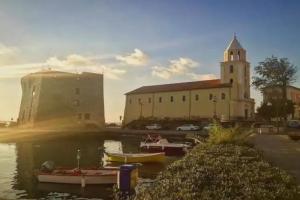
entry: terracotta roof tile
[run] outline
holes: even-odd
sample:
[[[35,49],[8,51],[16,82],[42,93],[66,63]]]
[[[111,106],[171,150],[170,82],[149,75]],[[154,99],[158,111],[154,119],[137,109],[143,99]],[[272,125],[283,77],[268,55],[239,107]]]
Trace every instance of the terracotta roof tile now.
[[[229,83],[221,83],[220,79],[216,79],[212,80],[198,81],[190,82],[186,82],[169,84],[157,85],[147,86],[143,86],[130,92],[126,93],[126,95],[131,94],[138,94],[149,93],[166,92],[177,91],[192,90],[201,89],[218,88],[231,87],[231,84]]]

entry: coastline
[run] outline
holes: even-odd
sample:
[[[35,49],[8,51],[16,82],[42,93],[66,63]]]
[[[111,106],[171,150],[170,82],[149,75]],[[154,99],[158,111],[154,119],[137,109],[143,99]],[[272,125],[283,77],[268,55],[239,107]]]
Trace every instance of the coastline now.
[[[114,136],[133,136],[140,137],[144,136],[148,134],[157,134],[168,137],[180,137],[184,138],[188,134],[194,134],[198,132],[192,131],[186,131],[164,130],[138,130],[126,129],[114,128],[92,129],[46,129],[38,128],[34,129],[16,128],[4,128],[0,130],[0,143],[11,143],[24,141],[47,140],[61,138],[76,136],[88,135],[103,136],[107,135]]]

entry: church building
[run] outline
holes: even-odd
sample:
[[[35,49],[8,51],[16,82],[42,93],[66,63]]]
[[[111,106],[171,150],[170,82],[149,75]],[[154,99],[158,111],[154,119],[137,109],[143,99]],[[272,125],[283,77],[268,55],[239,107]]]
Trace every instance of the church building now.
[[[222,121],[253,120],[254,114],[254,100],[250,96],[250,64],[246,58],[246,51],[241,45],[235,35],[224,53],[224,60],[220,64],[221,75],[220,79],[177,83],[159,85],[143,86],[125,94],[126,96],[126,101],[124,115],[124,123],[125,125],[136,119],[145,118],[151,118],[162,119],[166,118],[177,119],[206,119],[216,118]]]

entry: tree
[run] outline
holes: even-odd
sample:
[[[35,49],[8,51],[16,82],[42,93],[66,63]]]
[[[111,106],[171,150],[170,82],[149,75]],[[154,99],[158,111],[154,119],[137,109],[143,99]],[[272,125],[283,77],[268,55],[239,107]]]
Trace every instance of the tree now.
[[[257,108],[257,112],[258,116],[266,120],[270,121],[272,117],[273,118],[284,118],[286,114],[287,115],[291,115],[294,116],[294,104],[291,100],[287,100],[285,103],[282,99],[272,100],[269,102],[265,102],[261,104],[261,106]]]
[[[261,91],[268,87],[279,87],[282,91],[281,95],[283,96],[281,98],[284,104],[284,106],[287,102],[287,86],[293,83],[296,79],[297,67],[293,65],[289,62],[287,58],[278,58],[274,56],[270,57],[272,58],[267,58],[263,61],[258,63],[260,64],[254,68],[256,74],[257,75],[253,77],[252,85],[257,89]],[[287,112],[284,108],[282,111],[285,119],[286,119]]]
[[[260,118],[270,121],[273,116],[274,118],[274,112],[273,114],[272,106],[267,104],[268,103],[262,103],[260,107],[257,108],[257,114]]]

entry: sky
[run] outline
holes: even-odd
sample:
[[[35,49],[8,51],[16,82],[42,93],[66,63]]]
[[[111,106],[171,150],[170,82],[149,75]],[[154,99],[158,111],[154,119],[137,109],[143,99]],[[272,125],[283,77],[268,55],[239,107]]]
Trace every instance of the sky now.
[[[0,0],[0,120],[8,120],[12,117],[17,119],[22,93],[19,79],[26,74],[50,68],[58,70],[78,73],[84,71],[104,73],[105,109],[105,117],[107,122],[119,121],[119,116],[124,114],[125,93],[144,85],[149,85],[220,78],[220,63],[223,58],[223,53],[235,33],[243,47],[247,50],[247,56],[252,69],[261,61],[270,56],[287,57],[293,65],[300,66],[300,1],[294,0],[253,0],[249,1],[235,0],[228,1],[216,0],[117,0],[28,0],[24,1],[16,0]],[[252,89],[252,96],[256,101],[256,105],[260,105],[261,97],[259,92]],[[294,85],[300,87],[300,79]]]

